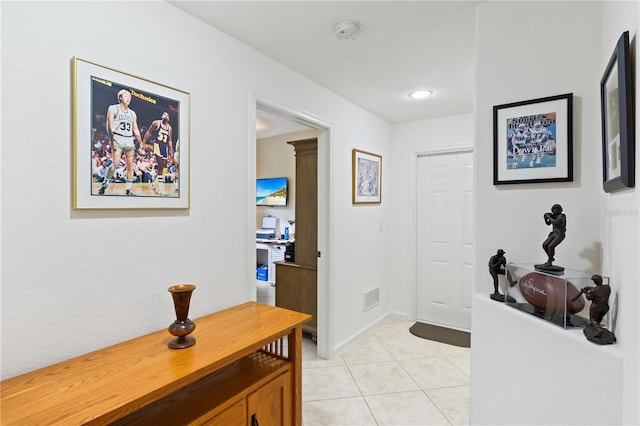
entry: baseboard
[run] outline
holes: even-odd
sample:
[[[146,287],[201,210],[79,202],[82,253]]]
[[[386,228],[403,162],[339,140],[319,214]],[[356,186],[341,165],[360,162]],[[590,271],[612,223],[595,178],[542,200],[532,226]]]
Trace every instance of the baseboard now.
[[[338,354],[364,335],[374,328],[379,324],[388,318],[391,318],[408,321],[408,315],[406,314],[396,312],[388,312],[377,319],[364,328],[354,334],[342,342],[334,346],[334,354]]]

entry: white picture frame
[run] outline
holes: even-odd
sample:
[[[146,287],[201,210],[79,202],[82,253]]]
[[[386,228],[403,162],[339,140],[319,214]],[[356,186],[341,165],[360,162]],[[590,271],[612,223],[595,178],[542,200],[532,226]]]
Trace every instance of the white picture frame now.
[[[188,209],[190,205],[190,93],[75,57],[72,60],[72,139],[73,148],[72,171],[72,208],[77,209]],[[166,174],[162,193],[153,190],[149,181],[144,184],[144,177],[137,175],[133,183],[135,196],[126,196],[125,183],[112,182],[103,195],[98,194],[101,184],[98,177],[94,177],[94,158],[102,158],[108,164],[112,149],[106,133],[106,118],[108,106],[118,103],[118,92],[123,89],[132,93],[130,107],[136,114],[138,127],[143,138],[145,129],[152,126],[152,121],[160,119],[165,110],[171,118],[173,152],[167,166],[172,170]],[[152,146],[145,144],[144,149],[136,149],[136,156],[155,157]]]

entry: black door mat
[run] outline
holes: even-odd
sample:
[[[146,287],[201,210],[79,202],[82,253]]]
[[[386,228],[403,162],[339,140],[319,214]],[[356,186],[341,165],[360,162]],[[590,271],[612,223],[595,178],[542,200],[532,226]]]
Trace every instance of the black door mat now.
[[[410,327],[409,331],[414,335],[422,338],[456,346],[470,348],[470,332],[461,331],[424,323],[417,322],[412,326]]]

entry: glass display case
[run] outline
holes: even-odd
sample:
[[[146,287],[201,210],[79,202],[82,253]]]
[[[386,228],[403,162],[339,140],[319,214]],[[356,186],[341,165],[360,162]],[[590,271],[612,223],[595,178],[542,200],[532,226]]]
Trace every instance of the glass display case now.
[[[520,264],[506,263],[505,304],[509,306],[564,328],[572,328],[583,327],[589,324],[589,315],[590,301],[586,299],[584,292],[596,285],[592,280],[592,274],[565,268],[562,273],[555,274],[535,269],[534,264]],[[602,327],[607,327],[609,323],[609,313],[601,322]],[[602,277],[602,285],[609,285],[609,277]]]

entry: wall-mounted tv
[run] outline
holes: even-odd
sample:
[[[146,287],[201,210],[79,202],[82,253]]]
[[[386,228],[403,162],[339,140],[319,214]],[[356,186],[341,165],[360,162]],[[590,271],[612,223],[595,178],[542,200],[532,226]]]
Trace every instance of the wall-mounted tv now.
[[[256,180],[256,206],[287,206],[287,177],[278,177],[276,178],[260,178]]]

